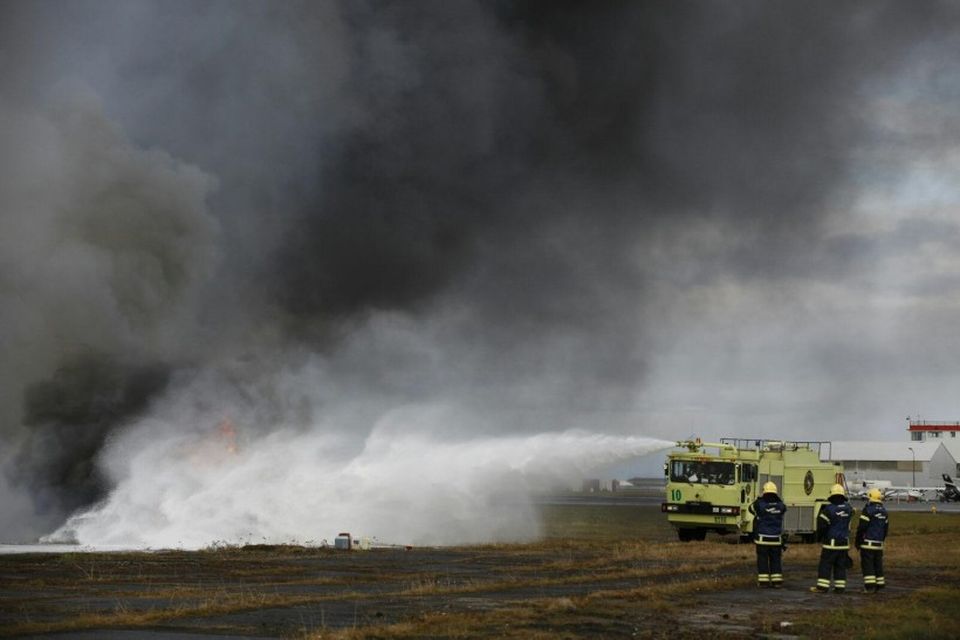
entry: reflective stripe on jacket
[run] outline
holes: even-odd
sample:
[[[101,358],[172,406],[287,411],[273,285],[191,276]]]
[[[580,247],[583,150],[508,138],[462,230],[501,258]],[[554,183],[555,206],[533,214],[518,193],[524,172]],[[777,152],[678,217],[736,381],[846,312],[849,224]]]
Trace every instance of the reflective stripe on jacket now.
[[[849,540],[845,538],[841,539],[830,538],[830,539],[825,540],[822,546],[823,549],[840,550],[849,550]]]
[[[845,501],[837,504],[830,503],[823,506],[820,511],[818,517],[823,523],[822,530],[823,549],[849,549],[849,533],[853,510],[849,503]]]
[[[782,540],[780,535],[767,535],[757,533],[755,536],[754,542],[759,545],[782,546]]]

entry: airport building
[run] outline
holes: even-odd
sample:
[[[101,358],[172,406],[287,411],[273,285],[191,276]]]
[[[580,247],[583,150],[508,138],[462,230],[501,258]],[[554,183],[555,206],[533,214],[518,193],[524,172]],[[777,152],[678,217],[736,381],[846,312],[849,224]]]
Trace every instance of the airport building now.
[[[911,441],[920,442],[931,440],[941,440],[945,441],[958,439],[958,431],[960,431],[960,422],[956,421],[937,421],[915,420],[908,418],[908,430]]]
[[[889,442],[865,441],[834,441],[821,452],[822,459],[843,462],[848,487],[859,486],[865,480],[880,480],[889,481],[895,486],[933,487],[943,485],[942,474],[946,473],[952,476],[958,476],[958,460],[946,445],[942,438],[932,438],[922,441]]]
[[[930,421],[908,418],[908,431],[911,442],[920,442],[941,441],[954,458],[960,463],[960,425],[960,421]],[[956,475],[960,475],[960,468],[958,468]]]

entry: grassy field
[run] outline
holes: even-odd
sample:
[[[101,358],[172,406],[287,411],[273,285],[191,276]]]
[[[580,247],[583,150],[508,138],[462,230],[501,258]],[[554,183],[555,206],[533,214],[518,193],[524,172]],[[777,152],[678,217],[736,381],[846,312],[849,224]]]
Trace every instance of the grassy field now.
[[[545,538],[549,539],[585,541],[612,542],[619,540],[671,541],[676,539],[676,534],[660,513],[658,506],[646,506],[638,508],[623,506],[549,505],[541,506],[542,527]]]
[[[562,505],[542,508],[544,540],[534,544],[503,544],[462,548],[390,550],[351,553],[292,546],[225,548],[196,552],[57,554],[0,557],[0,636],[8,637],[87,630],[122,629],[300,638],[577,638],[600,637],[741,638],[785,630],[808,637],[927,638],[960,637],[952,610],[960,592],[960,514],[895,513],[887,558],[889,591],[878,596],[850,593],[842,596],[809,594],[820,549],[812,545],[791,545],[785,556],[786,588],[777,592],[753,587],[753,547],[715,536],[702,543],[679,543],[655,506],[639,507]],[[852,569],[851,585],[859,588],[859,568]]]

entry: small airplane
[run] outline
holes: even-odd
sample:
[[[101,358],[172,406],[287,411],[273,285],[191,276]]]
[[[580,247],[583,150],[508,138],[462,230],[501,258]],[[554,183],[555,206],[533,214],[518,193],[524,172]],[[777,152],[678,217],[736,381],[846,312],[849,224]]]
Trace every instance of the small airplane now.
[[[885,480],[862,480],[859,488],[850,491],[852,497],[866,499],[869,491],[872,489],[878,489],[885,494],[889,490],[892,488],[892,482]]]
[[[937,490],[938,499],[942,502],[952,502],[950,501],[960,502],[960,489],[952,479],[949,474],[943,473],[942,476],[944,483],[944,487]]]
[[[895,486],[888,480],[863,480],[860,487],[851,492],[852,497],[866,499],[868,492],[872,489],[880,489],[885,499],[891,499],[911,501],[928,501],[933,494],[941,501],[960,501],[960,491],[948,474],[942,474],[945,484],[941,487],[917,487]]]
[[[922,487],[891,487],[889,490],[884,492],[884,499],[894,499],[900,501],[904,500],[908,502],[924,502],[928,500],[928,496],[927,491],[932,491],[936,488]]]
[[[884,499],[892,498],[899,499],[904,499],[912,501],[920,501],[924,500],[926,496],[925,491],[934,489],[923,487],[908,487],[894,486],[891,481],[883,480],[862,480],[861,487],[851,492],[851,496],[860,499],[867,499],[869,491],[873,489],[879,489],[883,495]]]

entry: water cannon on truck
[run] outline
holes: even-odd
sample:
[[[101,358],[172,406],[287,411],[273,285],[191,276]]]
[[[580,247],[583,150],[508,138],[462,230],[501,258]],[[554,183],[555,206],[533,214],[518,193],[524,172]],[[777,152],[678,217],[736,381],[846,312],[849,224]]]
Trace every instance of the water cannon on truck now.
[[[838,462],[821,461],[821,452],[830,458],[830,442],[724,438],[718,443],[703,442],[698,438],[679,442],[675,445],[682,450],[669,453],[664,468],[666,479],[666,500],[661,505],[661,510],[675,529],[681,541],[704,540],[707,532],[739,535],[746,539],[753,533],[753,517],[747,509],[767,481],[775,483],[781,499],[787,506],[783,533],[797,535],[803,540],[813,542],[817,526],[816,519],[821,505],[826,502],[832,485],[845,483],[843,465]]]

